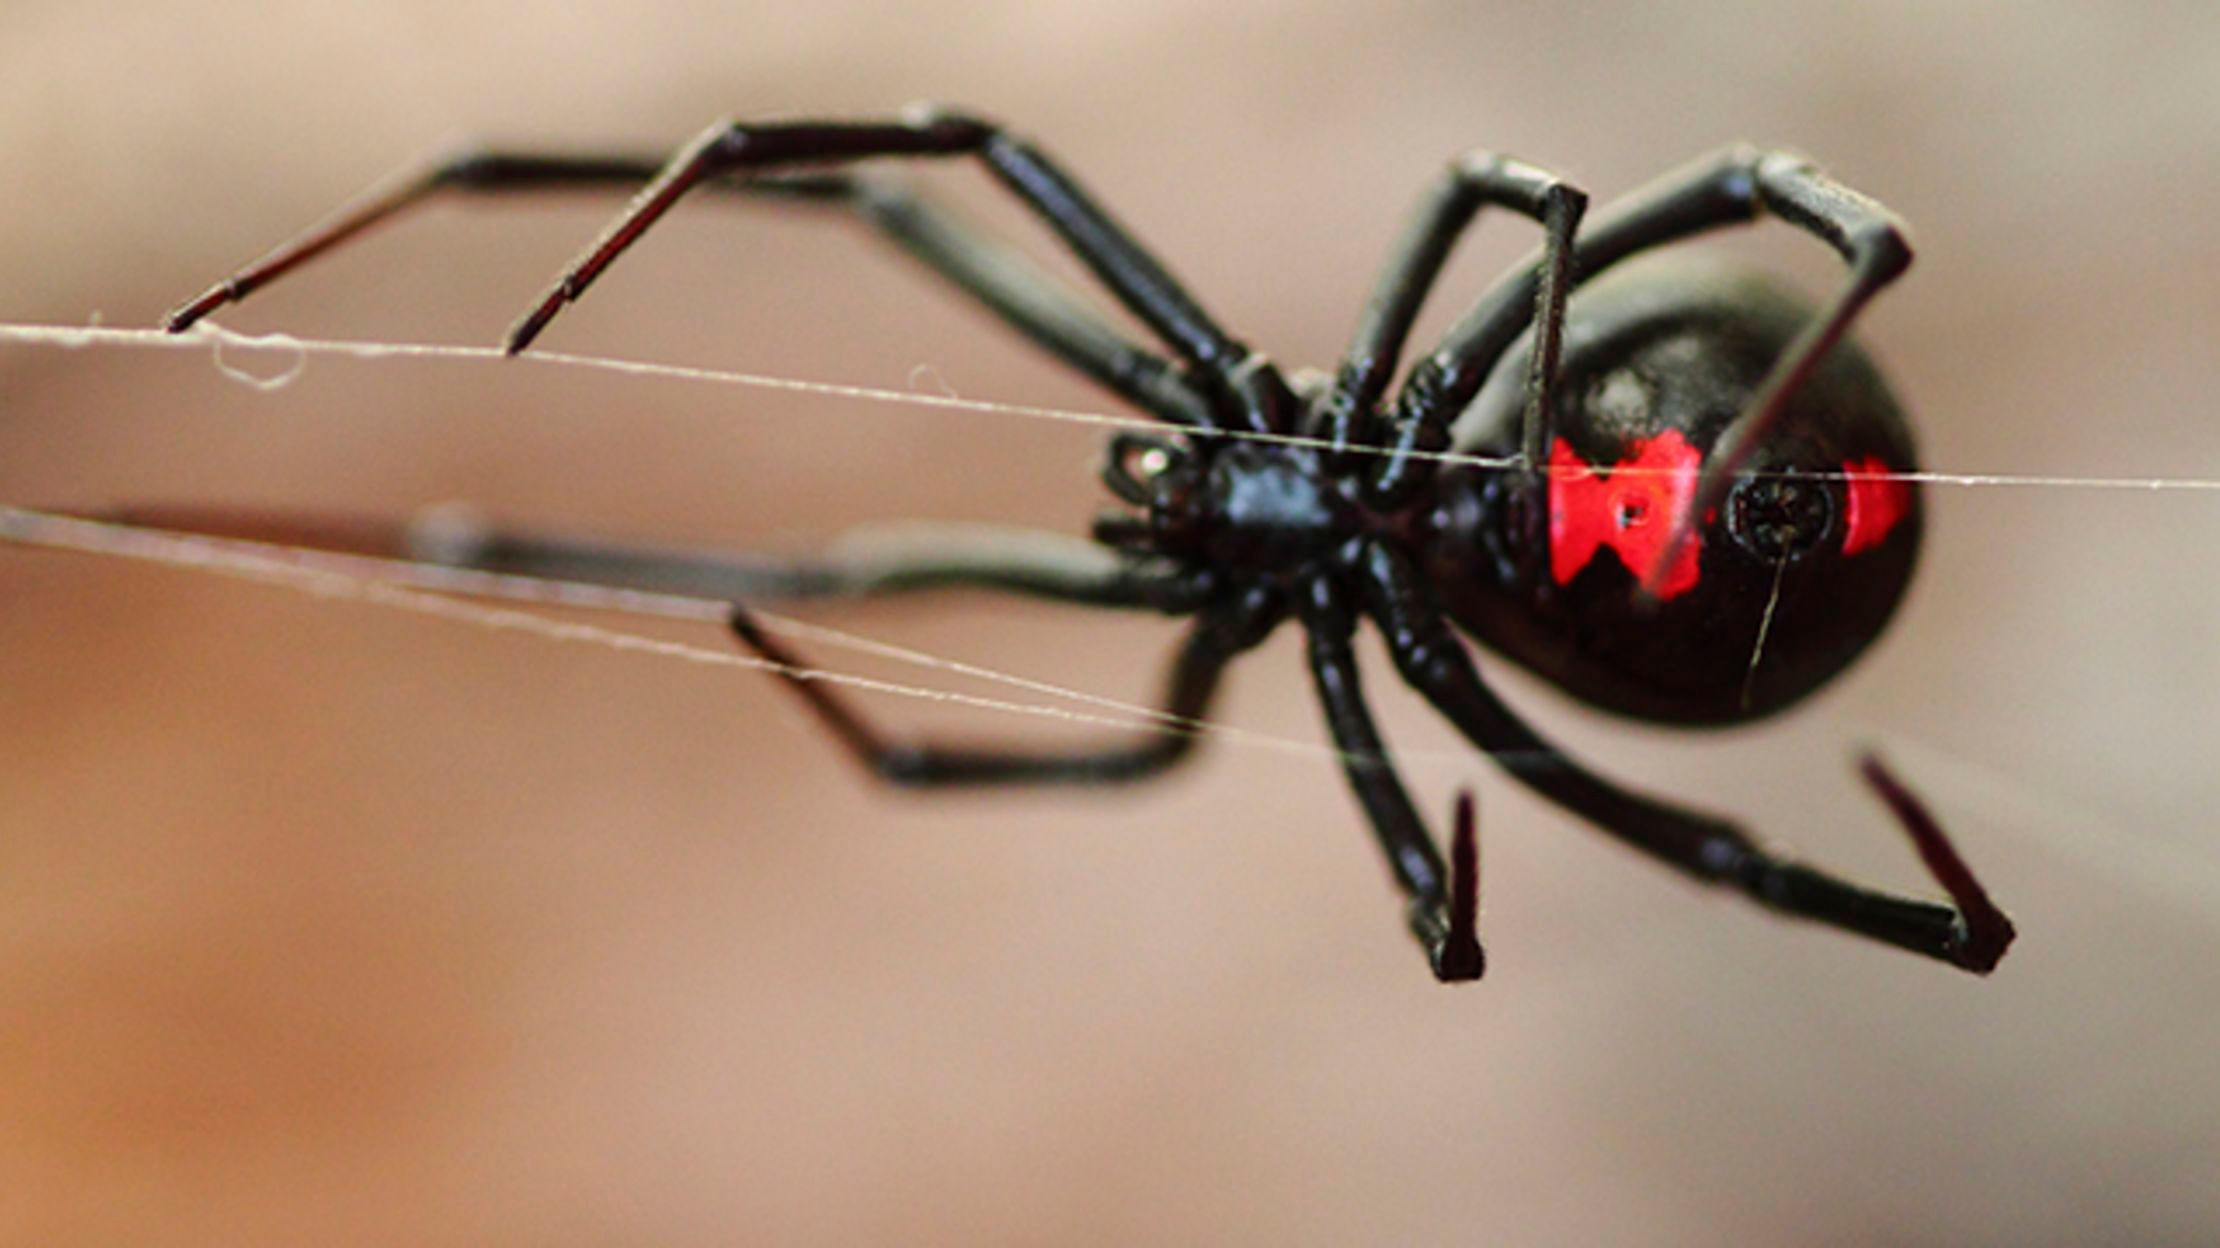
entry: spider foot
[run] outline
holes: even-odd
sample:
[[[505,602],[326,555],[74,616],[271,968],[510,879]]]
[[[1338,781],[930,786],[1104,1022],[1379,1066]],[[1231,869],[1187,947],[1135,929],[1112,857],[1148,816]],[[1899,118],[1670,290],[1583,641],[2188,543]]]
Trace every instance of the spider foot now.
[[[1451,849],[1451,892],[1448,902],[1446,932],[1429,948],[1435,976],[1441,982],[1467,982],[1482,978],[1487,960],[1476,934],[1479,890],[1479,860],[1474,799],[1470,789],[1459,793],[1455,809]]]
[[[165,319],[163,325],[164,331],[173,334],[185,331],[216,309],[238,301],[247,293],[246,284],[236,278],[226,278],[170,313]]]
[[[1927,867],[1951,899],[1958,913],[1953,932],[1941,955],[1953,964],[1978,974],[1986,974],[1998,964],[2017,935],[2011,920],[1995,905],[1925,805],[1885,767],[1876,754],[1866,753],[1859,759],[1859,773],[1891,809]]]
[[[503,350],[506,355],[515,356],[522,353],[574,296],[567,278],[553,286],[535,307],[516,321],[504,338]]]

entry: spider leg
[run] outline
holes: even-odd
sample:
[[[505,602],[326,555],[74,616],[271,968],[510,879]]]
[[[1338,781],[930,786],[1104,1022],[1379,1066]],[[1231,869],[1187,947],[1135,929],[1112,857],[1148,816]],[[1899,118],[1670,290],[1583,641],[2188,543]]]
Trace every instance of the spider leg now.
[[[407,521],[292,509],[260,509],[190,504],[149,504],[90,510],[78,514],[108,522],[492,573],[713,599],[758,601],[860,596],[957,588],[994,590],[1085,606],[1153,610],[1174,615],[1192,614],[1212,594],[1216,581],[1161,561],[1121,555],[1095,543],[1051,533],[983,526],[910,524],[851,532],[815,552],[792,555],[752,554],[629,543],[491,526],[456,505],[434,507]]]
[[[1339,370],[1322,431],[1337,451],[1378,440],[1379,430],[1366,428],[1391,377],[1417,313],[1455,243],[1485,204],[1505,207],[1540,222],[1546,231],[1533,316],[1541,328],[1539,347],[1529,365],[1526,452],[1530,462],[1539,462],[1541,434],[1556,370],[1574,235],[1587,204],[1587,195],[1546,170],[1482,151],[1459,156],[1426,192],[1382,272]],[[1430,386],[1422,367],[1411,384]]]
[[[1411,931],[1426,951],[1437,978],[1447,983],[1481,978],[1486,960],[1475,931],[1478,893],[1478,853],[1469,792],[1460,797],[1453,841],[1454,870],[1445,864],[1416,809],[1392,768],[1363,696],[1359,670],[1351,643],[1356,619],[1335,585],[1317,581],[1304,611],[1311,671],[1348,779],[1367,816],[1396,884],[1409,900],[1407,919]]]
[[[1754,171],[1760,199],[1769,211],[1828,242],[1849,266],[1850,277],[1831,302],[1783,350],[1745,408],[1720,435],[1707,459],[1690,502],[1649,576],[1659,578],[1703,517],[1723,501],[1734,477],[1779,423],[1788,401],[1833,346],[1842,339],[1865,304],[1909,268],[1914,256],[1901,221],[1883,205],[1833,180],[1801,156],[1773,151],[1759,158]]]
[[[1136,405],[1170,422],[1202,424],[1204,400],[1166,359],[1126,340],[1058,281],[1013,249],[994,242],[944,209],[897,183],[849,174],[825,173],[747,180],[728,177],[708,181],[711,189],[845,208],[1052,354]],[[182,331],[219,307],[225,306],[415,205],[444,192],[495,195],[638,187],[661,171],[661,158],[615,154],[560,155],[468,147],[443,153],[408,168],[178,308],[164,322],[171,332]]]
[[[1715,448],[1688,516],[1700,517],[1717,498],[1778,416],[1784,402],[1870,299],[1905,269],[1911,254],[1900,224],[1883,206],[1833,181],[1800,157],[1736,144],[1674,171],[1612,202],[1591,220],[1573,250],[1570,266],[1575,287],[1630,255],[1718,227],[1753,222],[1768,211],[1825,240],[1844,256],[1853,270],[1849,284],[1782,355],[1756,397]],[[1450,424],[1470,403],[1498,361],[1528,323],[1537,299],[1539,258],[1529,258],[1493,287],[1417,367],[1396,402],[1385,460],[1373,484],[1377,495],[1402,498],[1431,476],[1435,465],[1423,452],[1444,444]]]
[[[488,527],[437,508],[408,525],[402,538],[411,557],[457,567],[742,601],[864,596],[956,588],[996,590],[1086,606],[1149,609],[1182,615],[1199,608],[1213,582],[1164,562],[1123,556],[1096,543],[1045,532],[964,525],[909,524],[850,532],[817,552],[798,555],[741,554],[622,544],[594,539]]]
[[[1827,924],[1982,974],[1994,968],[2015,936],[2011,922],[1993,904],[1924,807],[1873,759],[1861,765],[1862,774],[1885,800],[1954,904],[1944,906],[1874,891],[1769,853],[1731,822],[1628,791],[1586,770],[1528,728],[1481,680],[1466,650],[1450,630],[1428,588],[1398,553],[1375,543],[1367,556],[1369,609],[1382,629],[1399,669],[1464,735],[1528,786],[1620,839],[1704,881],[1731,886],[1774,910]]]
[[[180,333],[220,307],[239,302],[258,289],[441,192],[450,190],[478,193],[542,192],[637,184],[655,173],[655,161],[621,156],[583,155],[575,156],[514,154],[467,145],[439,152],[404,167],[333,211],[327,217],[216,283],[165,317],[164,328]]]
[[[881,779],[909,788],[1053,783],[1092,784],[1132,781],[1152,776],[1190,755],[1199,733],[1196,721],[1206,710],[1230,658],[1255,644],[1281,618],[1276,610],[1262,613],[1237,607],[1205,614],[1197,621],[1171,668],[1162,704],[1170,721],[1132,742],[1064,750],[966,747],[896,741],[871,723],[844,694],[814,678],[817,673],[783,644],[763,632],[745,606],[733,606],[729,625],[741,643],[769,662],[840,743]]]
[[[506,345],[512,353],[524,350],[564,306],[580,297],[604,270],[690,189],[710,179],[800,165],[840,164],[878,157],[977,157],[1020,202],[1047,223],[1126,308],[1164,340],[1229,409],[1209,411],[1211,427],[1239,427],[1255,432],[1287,432],[1296,401],[1275,368],[1223,331],[1152,256],[1045,153],[993,123],[951,112],[922,108],[901,121],[852,123],[809,121],[766,123],[717,122],[680,151],[512,329]]]
[[[1201,393],[1164,357],[1128,341],[1067,288],[1014,249],[994,241],[899,183],[854,175],[828,174],[791,181],[839,187],[839,197],[909,254],[971,294],[1038,344],[1110,391],[1167,422],[1193,426],[1209,425],[1208,403]]]

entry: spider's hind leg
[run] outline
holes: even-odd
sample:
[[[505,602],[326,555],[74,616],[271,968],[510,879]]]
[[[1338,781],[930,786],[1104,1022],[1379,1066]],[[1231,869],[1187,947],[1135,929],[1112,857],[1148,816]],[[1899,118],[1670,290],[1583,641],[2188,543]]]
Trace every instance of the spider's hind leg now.
[[[1129,781],[1151,777],[1188,756],[1202,731],[1201,720],[1233,655],[1255,644],[1270,627],[1268,618],[1236,610],[1206,613],[1193,628],[1168,673],[1162,713],[1155,726],[1133,742],[1065,749],[981,748],[895,741],[782,642],[767,634],[750,611],[735,604],[728,620],[736,639],[766,661],[843,746],[878,777],[900,786],[925,788],[1052,783],[1093,784]]]
[[[1367,426],[1399,359],[1412,324],[1455,244],[1484,205],[1500,206],[1533,219],[1545,229],[1545,242],[1536,269],[1539,286],[1533,307],[1540,333],[1528,380],[1527,452],[1538,457],[1540,423],[1548,410],[1561,339],[1575,233],[1586,208],[1587,195],[1550,171],[1486,152],[1473,152],[1457,157],[1429,189],[1382,270],[1339,371],[1319,434],[1331,442],[1338,456],[1353,446],[1377,443],[1387,431]],[[1421,391],[1447,383],[1441,359],[1422,362],[1410,382]],[[1380,498],[1393,497],[1401,487],[1396,479],[1381,483]]]
[[[1400,671],[1460,732],[1528,787],[1621,840],[1700,880],[1737,889],[1768,908],[1912,951],[1981,975],[1993,970],[2016,935],[2011,923],[1989,898],[1925,808],[1874,760],[1866,760],[1863,776],[1884,800],[1952,904],[1942,905],[1877,891],[1774,854],[1731,821],[1628,790],[1590,771],[1532,730],[1485,685],[1464,646],[1450,630],[1434,595],[1399,554],[1376,545],[1369,552],[1368,609],[1382,629]]]
[[[1574,287],[1634,254],[1716,228],[1753,222],[1770,213],[1830,245],[1850,269],[1850,278],[1827,306],[1782,353],[1751,401],[1714,446],[1672,547],[1686,540],[1689,523],[1715,506],[1737,472],[1784,414],[1788,400],[1871,299],[1903,273],[1913,257],[1902,223],[1885,206],[1832,178],[1800,155],[1735,144],[1670,173],[1612,202],[1588,221],[1566,267]],[[1471,402],[1504,353],[1532,318],[1537,299],[1546,293],[1546,251],[1498,282],[1414,369],[1397,401],[1382,463],[1372,484],[1377,497],[1404,498],[1434,472],[1428,449],[1444,446],[1448,427]],[[1524,437],[1530,448],[1539,440],[1531,402]],[[1652,566],[1671,567],[1671,549]]]

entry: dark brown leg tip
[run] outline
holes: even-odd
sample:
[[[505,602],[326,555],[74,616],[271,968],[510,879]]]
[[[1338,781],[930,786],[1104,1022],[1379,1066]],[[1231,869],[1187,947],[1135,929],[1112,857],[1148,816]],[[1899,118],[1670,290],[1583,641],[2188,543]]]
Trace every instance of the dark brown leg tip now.
[[[1985,975],[1994,969],[2016,938],[2016,929],[2008,917],[1996,906],[1925,804],[1894,776],[1877,755],[1869,752],[1859,758],[1859,773],[1892,810],[1930,872],[1952,900],[1959,914],[1958,936],[1943,956],[1962,969]]]
[[[227,281],[214,286],[193,300],[170,313],[163,323],[164,331],[175,334],[185,331],[217,308],[234,301],[239,295],[233,284]]]

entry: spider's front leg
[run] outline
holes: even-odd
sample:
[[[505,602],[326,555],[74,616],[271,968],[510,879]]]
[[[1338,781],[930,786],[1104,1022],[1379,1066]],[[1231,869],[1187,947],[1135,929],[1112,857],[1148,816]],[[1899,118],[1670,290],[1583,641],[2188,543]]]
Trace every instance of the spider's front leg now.
[[[1048,154],[996,123],[937,108],[918,108],[890,122],[719,122],[678,152],[512,329],[506,344],[511,354],[525,349],[563,308],[581,296],[596,278],[691,189],[720,178],[749,177],[799,166],[843,165],[874,158],[977,158],[1021,204],[1048,225],[1119,301],[1183,360],[1218,401],[1203,415],[1209,425],[1263,433],[1289,433],[1298,404],[1278,370],[1218,325],[1158,261]]]
[[[723,177],[707,182],[709,190],[848,211],[1041,347],[1131,402],[1174,424],[1204,424],[1205,399],[1168,360],[1131,342],[1045,270],[899,183],[853,173],[821,172],[771,177]],[[517,196],[585,190],[636,189],[663,170],[661,158],[625,153],[554,154],[469,145],[436,153],[389,178],[320,222],[218,282],[167,317],[166,328],[175,333],[398,215],[441,195]]]
[[[1861,772],[1889,806],[1928,868],[1955,905],[1939,905],[1866,889],[1822,871],[1775,857],[1728,820],[1681,808],[1622,788],[1586,770],[1529,728],[1482,682],[1468,652],[1449,627],[1431,592],[1399,552],[1375,543],[1367,556],[1368,609],[1382,628],[1400,670],[1463,734],[1529,787],[1632,845],[1702,880],[1734,887],[1769,908],[1839,928],[1983,974],[1995,968],[2016,935],[2012,924],[1993,902],[1924,807],[1874,758],[1862,760]]]
[[[1397,884],[1409,899],[1408,920],[1411,931],[1428,954],[1436,977],[1444,982],[1476,980],[1485,972],[1485,956],[1477,938],[1478,852],[1471,794],[1461,794],[1455,815],[1451,865],[1446,867],[1422,819],[1392,768],[1363,696],[1360,675],[1351,643],[1356,619],[1339,586],[1324,578],[1313,583],[1304,608],[1311,670],[1348,778],[1367,816]]]

